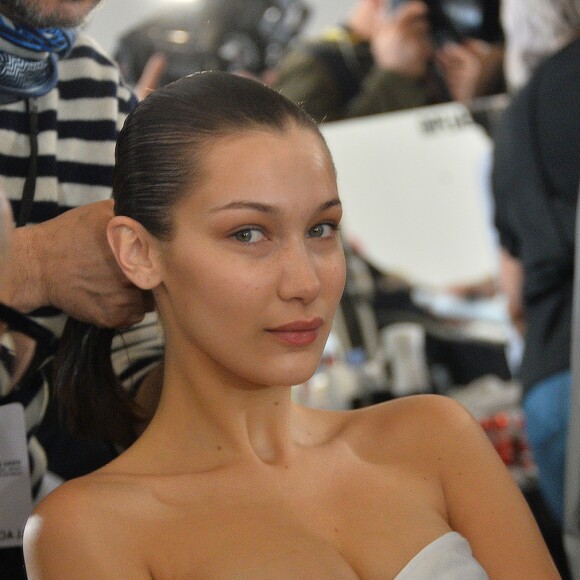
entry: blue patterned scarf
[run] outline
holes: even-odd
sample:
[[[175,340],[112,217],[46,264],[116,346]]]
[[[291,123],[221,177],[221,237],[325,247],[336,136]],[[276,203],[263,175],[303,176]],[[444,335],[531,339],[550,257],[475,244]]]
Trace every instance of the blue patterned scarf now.
[[[71,49],[76,37],[76,31],[72,29],[51,28],[37,29],[31,28],[24,25],[16,25],[6,18],[0,15],[0,104],[5,104],[28,98],[41,96],[49,92],[56,84],[58,79],[57,70],[58,59],[64,57]]]

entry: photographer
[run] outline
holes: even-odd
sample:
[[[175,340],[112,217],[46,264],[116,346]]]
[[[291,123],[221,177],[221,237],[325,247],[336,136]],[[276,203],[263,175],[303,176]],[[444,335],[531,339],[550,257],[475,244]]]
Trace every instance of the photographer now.
[[[327,30],[321,38],[303,44],[287,54],[278,65],[273,85],[292,101],[302,103],[306,110],[319,121],[328,121],[393,111],[453,100],[466,100],[502,90],[502,62],[501,33],[497,2],[484,3],[443,1],[426,3],[415,0],[358,0],[346,24]]]

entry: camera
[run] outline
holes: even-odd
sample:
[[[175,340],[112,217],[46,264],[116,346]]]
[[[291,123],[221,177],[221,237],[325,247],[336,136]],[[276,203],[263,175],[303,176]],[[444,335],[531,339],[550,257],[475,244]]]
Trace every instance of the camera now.
[[[500,21],[499,8],[499,0],[423,0],[429,9],[429,19],[434,40],[437,45],[442,45],[448,42],[461,42],[468,38],[476,38],[490,43],[501,42],[503,38],[503,33]],[[390,10],[393,11],[409,0],[387,0]]]

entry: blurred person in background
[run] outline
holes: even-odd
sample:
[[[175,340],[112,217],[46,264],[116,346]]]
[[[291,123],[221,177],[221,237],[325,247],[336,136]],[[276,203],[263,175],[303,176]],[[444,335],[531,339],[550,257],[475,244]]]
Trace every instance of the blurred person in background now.
[[[149,296],[128,282],[116,264],[105,238],[105,227],[112,214],[111,185],[114,148],[118,132],[128,112],[136,105],[136,98],[122,80],[115,64],[79,28],[100,0],[0,0],[0,54],[3,62],[0,77],[0,183],[11,203],[16,225],[12,242],[13,267],[10,274],[10,286],[2,299],[10,310],[31,315],[48,336],[61,334],[66,315],[107,328],[132,328],[119,337],[114,355],[115,368],[126,382],[128,406],[156,380],[153,370],[162,355],[162,340],[153,315],[143,316],[153,307]],[[95,441],[68,441],[72,447],[66,447],[57,428],[43,421],[50,398],[50,372],[35,374],[28,382],[5,382],[0,395],[0,407],[16,402],[25,409],[26,429],[22,436],[28,441],[32,493],[35,498],[42,492],[45,471],[57,462],[73,475],[96,467],[117,454],[109,442],[126,443],[134,438],[138,427],[112,415]],[[12,580],[25,576],[20,547],[3,548],[0,543],[0,574]],[[0,514],[5,515],[13,502],[6,488],[0,498]]]
[[[546,2],[535,0],[501,0],[501,20],[505,35],[505,51],[504,64],[506,84],[509,92],[513,94],[525,85],[538,65],[547,58],[554,54],[570,42],[571,36],[575,35],[576,20],[579,9],[577,0]]]
[[[276,68],[272,85],[292,100],[303,105],[307,111],[320,122],[387,112],[453,100],[467,101],[475,97],[502,91],[503,36],[499,22],[498,3],[454,0],[432,2],[383,0],[358,0],[345,24],[328,29],[320,38],[301,43],[286,54]]]
[[[501,285],[509,301],[510,314],[523,334],[525,347],[518,375],[524,387],[523,405],[527,432],[539,473],[539,488],[551,515],[558,525],[562,525],[565,458],[571,381],[570,354],[576,204],[580,179],[580,32],[580,2],[576,0],[504,0],[502,5],[503,23],[506,34],[506,79],[514,97],[496,127],[492,182],[495,205],[495,220],[502,249]]]

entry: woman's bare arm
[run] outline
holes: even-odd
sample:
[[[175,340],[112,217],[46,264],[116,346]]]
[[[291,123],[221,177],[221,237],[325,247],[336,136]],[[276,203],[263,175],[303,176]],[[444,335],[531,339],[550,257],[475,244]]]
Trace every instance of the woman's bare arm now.
[[[437,397],[431,402],[432,408],[430,421],[441,426],[434,436],[438,449],[434,459],[439,465],[451,527],[466,537],[470,543],[475,557],[486,570],[491,578],[512,579],[520,578],[553,579],[560,578],[534,518],[523,495],[486,435],[477,422],[466,410],[453,400],[443,397]]]

